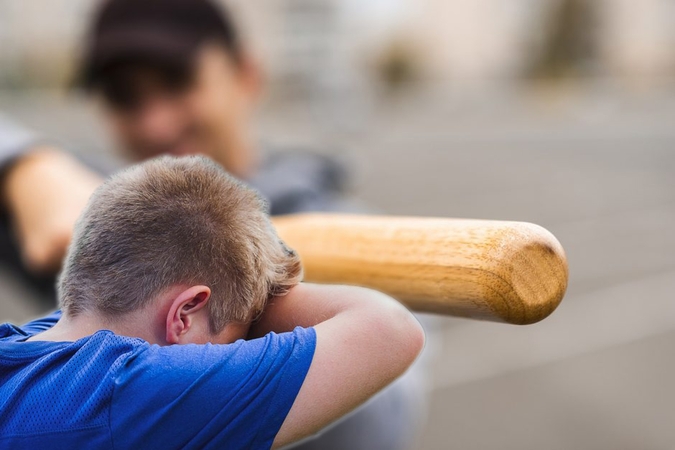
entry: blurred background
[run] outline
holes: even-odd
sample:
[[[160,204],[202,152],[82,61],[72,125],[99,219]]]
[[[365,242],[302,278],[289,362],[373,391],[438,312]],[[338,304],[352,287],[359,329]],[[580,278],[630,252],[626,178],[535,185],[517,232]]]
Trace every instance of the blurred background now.
[[[446,318],[434,318],[429,330],[432,337],[431,406],[417,449],[675,449],[675,391],[669,384],[675,377],[675,176],[675,0],[235,0],[226,2],[240,22],[240,28],[264,68],[268,84],[258,123],[260,139],[331,154],[350,168],[350,195],[388,214],[499,219],[537,222],[555,233],[568,253],[571,277],[567,296],[557,311],[541,324],[519,327]],[[59,141],[70,151],[116,159],[114,147],[88,100],[68,87],[94,0],[0,0],[0,112]],[[0,267],[0,320],[19,322],[42,312],[46,305]],[[21,302],[2,302],[5,295],[27,299]]]

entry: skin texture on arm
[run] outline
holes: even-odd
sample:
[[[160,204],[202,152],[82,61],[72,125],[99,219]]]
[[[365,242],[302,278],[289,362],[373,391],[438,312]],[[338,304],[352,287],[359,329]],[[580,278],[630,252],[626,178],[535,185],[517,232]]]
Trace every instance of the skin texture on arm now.
[[[292,289],[286,296],[273,298],[261,318],[252,327],[249,337],[261,336],[270,331],[283,332],[292,330],[295,326],[314,327],[317,335],[316,349],[310,369],[291,409],[275,439],[273,448],[278,448],[311,435],[354,409],[398,377],[414,362],[424,345],[424,332],[414,316],[398,302],[379,292],[350,286],[327,286],[302,284]]]
[[[6,174],[0,187],[3,205],[9,213],[21,250],[25,265],[33,272],[40,274],[50,274],[58,271],[70,240],[75,222],[85,206],[89,197],[102,180],[98,175],[90,171],[69,155],[61,151],[46,146],[35,149],[15,162]]]

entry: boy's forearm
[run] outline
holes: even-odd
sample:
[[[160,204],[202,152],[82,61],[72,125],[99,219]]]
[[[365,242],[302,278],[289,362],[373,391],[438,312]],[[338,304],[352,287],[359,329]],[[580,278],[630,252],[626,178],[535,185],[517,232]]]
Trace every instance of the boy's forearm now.
[[[249,338],[261,337],[268,333],[273,331],[277,333],[291,331],[297,326],[310,327],[333,317],[345,308],[344,302],[335,301],[334,294],[320,297],[312,295],[312,290],[317,290],[316,286],[303,283],[289,290],[285,296],[273,297],[269,302],[261,316],[253,323],[249,332]],[[318,287],[318,290],[328,291],[328,287]]]
[[[330,286],[302,283],[295,287],[285,296],[272,298],[260,318],[252,324],[249,334],[249,338],[261,337],[272,331],[279,333],[293,330],[296,326],[311,327],[328,320],[347,314],[365,314],[369,312],[394,307],[404,308],[383,294],[367,289],[350,286],[342,286],[334,285]]]

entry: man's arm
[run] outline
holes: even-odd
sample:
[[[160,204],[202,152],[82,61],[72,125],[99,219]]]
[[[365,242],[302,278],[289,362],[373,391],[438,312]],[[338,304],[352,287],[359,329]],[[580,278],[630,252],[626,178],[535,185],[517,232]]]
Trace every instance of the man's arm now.
[[[65,152],[49,147],[26,148],[9,166],[0,181],[0,197],[2,201],[2,207],[9,215],[18,239],[24,262],[29,269],[36,273],[54,273],[58,271],[69,242],[75,221],[80,214],[94,189],[102,182],[98,175],[90,171]]]
[[[274,448],[289,444],[312,434],[354,409],[398,377],[410,366],[424,346],[424,332],[414,316],[399,303],[385,295],[368,289],[346,286],[326,286],[302,284],[292,289],[286,296],[274,298],[251,330],[251,337],[261,336],[271,331],[279,332],[290,331],[296,326],[314,327],[317,335],[316,349],[310,369],[292,407],[274,441]]]

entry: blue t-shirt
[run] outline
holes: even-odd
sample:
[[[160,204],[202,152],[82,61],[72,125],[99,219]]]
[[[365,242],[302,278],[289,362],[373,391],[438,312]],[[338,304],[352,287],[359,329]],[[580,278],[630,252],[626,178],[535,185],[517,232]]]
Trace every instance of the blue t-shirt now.
[[[307,373],[315,350],[316,336],[313,328],[297,328],[292,332],[277,334],[271,333],[263,338],[224,345],[215,344],[158,346],[103,330],[74,342],[23,342],[30,336],[53,326],[61,316],[57,313],[19,328],[10,324],[0,325],[0,448],[53,449],[103,448],[132,449],[210,448],[227,449],[256,449],[269,448],[294,401]]]

